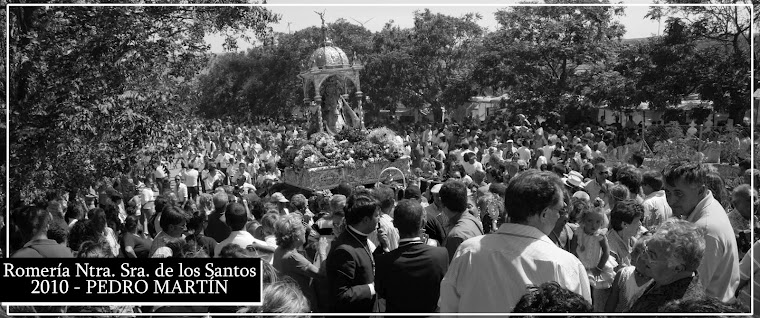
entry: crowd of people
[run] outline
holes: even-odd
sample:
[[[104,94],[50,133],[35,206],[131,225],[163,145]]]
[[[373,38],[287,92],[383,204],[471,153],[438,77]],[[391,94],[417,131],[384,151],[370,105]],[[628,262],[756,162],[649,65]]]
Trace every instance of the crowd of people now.
[[[758,246],[750,231],[757,223],[751,208],[758,205],[757,188],[760,176],[745,159],[738,176],[728,180],[707,163],[671,162],[665,169],[649,169],[641,152],[630,153],[628,162],[607,162],[608,149],[636,139],[636,129],[591,126],[569,127],[532,123],[522,115],[510,125],[423,125],[399,131],[414,171],[406,188],[383,182],[372,185],[343,184],[327,191],[287,193],[281,185],[283,168],[278,159],[296,137],[308,134],[298,123],[245,125],[219,122],[168,123],[159,143],[170,152],[146,159],[133,175],[109,179],[83,193],[52,190],[34,203],[12,207],[9,223],[11,257],[119,257],[130,258],[261,257],[265,267],[264,305],[260,307],[94,307],[86,310],[131,312],[362,313],[563,312],[567,313],[748,312],[753,275],[750,249]],[[51,308],[43,309],[71,313],[82,308]]]

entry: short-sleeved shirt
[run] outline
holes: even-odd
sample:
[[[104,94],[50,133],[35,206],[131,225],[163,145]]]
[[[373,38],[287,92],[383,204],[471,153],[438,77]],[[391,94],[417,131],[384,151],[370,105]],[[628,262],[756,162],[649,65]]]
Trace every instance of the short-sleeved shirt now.
[[[485,234],[483,228],[481,221],[468,211],[465,211],[458,217],[451,218],[447,227],[449,229],[443,245],[446,247],[449,253],[450,257],[453,257],[459,245],[464,241],[470,238]]]
[[[122,236],[122,248],[125,250],[127,246],[132,246],[134,252],[138,258],[148,258],[150,254],[150,249],[153,242],[149,239],[144,238],[138,236],[131,233],[127,233]]]

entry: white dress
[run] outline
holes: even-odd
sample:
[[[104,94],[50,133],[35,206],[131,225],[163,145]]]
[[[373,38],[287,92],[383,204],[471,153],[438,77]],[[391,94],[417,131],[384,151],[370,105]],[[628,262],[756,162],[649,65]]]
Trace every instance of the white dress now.
[[[591,286],[597,289],[605,289],[611,287],[615,277],[615,273],[614,269],[618,264],[614,257],[610,255],[604,267],[600,276],[593,276],[592,269],[596,268],[601,257],[602,253],[600,242],[606,233],[606,229],[601,230],[600,232],[593,235],[589,235],[584,232],[582,228],[578,228],[576,232],[577,241],[576,254],[587,270],[589,282],[591,283]]]

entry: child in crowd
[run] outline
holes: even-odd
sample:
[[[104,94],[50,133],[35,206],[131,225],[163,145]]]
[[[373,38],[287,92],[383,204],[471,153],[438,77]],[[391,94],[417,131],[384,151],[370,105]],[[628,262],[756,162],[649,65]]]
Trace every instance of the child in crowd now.
[[[617,263],[613,256],[610,255],[609,245],[606,234],[609,221],[603,208],[595,207],[588,210],[580,216],[580,226],[576,232],[570,244],[571,252],[577,256],[587,270],[588,278],[592,288],[592,296],[594,299],[595,310],[602,311],[607,293],[613,282],[615,277],[615,267],[617,267]]]

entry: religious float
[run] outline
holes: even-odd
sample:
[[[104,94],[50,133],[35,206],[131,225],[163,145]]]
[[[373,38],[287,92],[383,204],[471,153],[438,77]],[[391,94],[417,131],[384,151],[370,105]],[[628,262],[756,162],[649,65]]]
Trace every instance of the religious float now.
[[[280,163],[284,170],[282,177],[284,183],[300,188],[315,191],[333,188],[344,182],[354,185],[374,184],[381,181],[400,180],[405,183],[405,176],[410,174],[410,160],[404,153],[403,141],[391,130],[384,127],[371,130],[365,130],[362,105],[363,95],[360,87],[359,72],[364,67],[355,54],[351,62],[344,51],[325,38],[325,43],[312,54],[309,63],[298,76],[303,81],[304,103],[304,110],[309,120],[309,139],[295,139],[292,146],[285,151]]]

